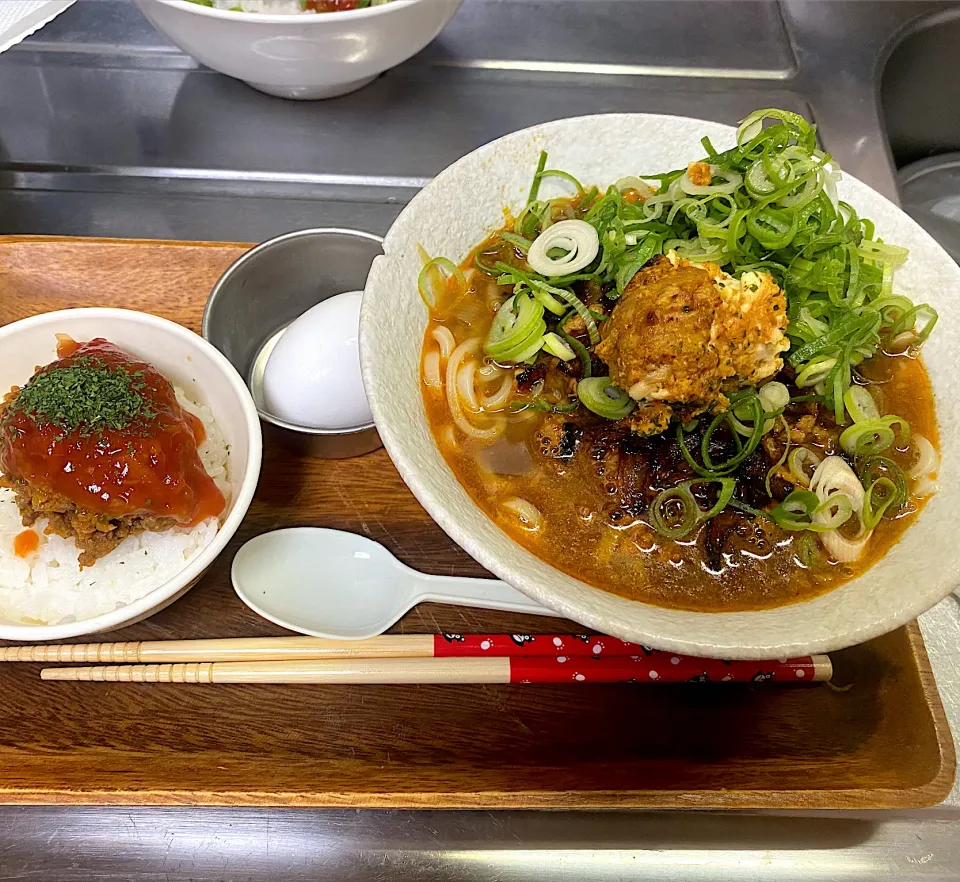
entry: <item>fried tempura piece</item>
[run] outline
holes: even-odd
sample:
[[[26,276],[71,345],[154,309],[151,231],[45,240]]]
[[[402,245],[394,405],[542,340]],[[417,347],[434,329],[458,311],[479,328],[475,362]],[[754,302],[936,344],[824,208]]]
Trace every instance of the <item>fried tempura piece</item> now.
[[[682,406],[685,418],[708,409],[723,410],[728,402],[724,392],[755,384],[775,374],[783,365],[779,354],[790,347],[784,332],[787,323],[785,297],[769,274],[748,272],[738,281],[710,262],[698,266],[671,253],[669,257],[657,257],[634,277],[602,329],[602,340],[595,352],[608,364],[612,381],[640,403],[661,402]],[[661,410],[656,420],[650,420],[648,434],[663,422]],[[635,431],[641,431],[645,424],[639,421]]]

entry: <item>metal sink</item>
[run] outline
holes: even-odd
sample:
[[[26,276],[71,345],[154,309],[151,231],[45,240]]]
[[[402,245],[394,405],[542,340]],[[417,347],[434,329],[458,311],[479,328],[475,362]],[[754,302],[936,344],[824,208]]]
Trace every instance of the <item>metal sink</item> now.
[[[960,150],[960,22],[960,8],[951,8],[920,17],[907,28],[891,50],[883,69],[880,88],[881,102],[887,137],[895,165],[899,168],[936,155]]]
[[[898,184],[884,130],[900,163],[931,150],[958,150],[958,6],[939,2],[772,0],[469,0],[431,48],[353,96],[305,105],[268,97],[200,67],[169,44],[124,0],[83,0],[18,47],[0,56],[0,232],[253,241],[296,228],[321,225],[352,226],[383,234],[411,195],[452,160],[505,132],[554,118],[607,111],[669,112],[734,123],[755,108],[777,106],[814,116],[824,145],[848,171],[895,199]],[[960,789],[943,806],[911,815],[858,812],[781,817],[737,814],[330,812],[284,810],[0,808],[0,878],[77,882],[91,878],[229,880],[540,880],[778,880],[960,880]],[[955,733],[960,731],[960,602],[949,598],[920,620]],[[918,81],[944,90],[928,111]],[[887,57],[883,108],[878,100],[878,81]]]
[[[881,78],[881,99],[886,130],[893,159],[898,169],[899,190],[904,209],[931,233],[956,259],[960,262],[960,59],[956,50],[960,43],[960,9],[949,9],[925,16],[909,27],[890,53]]]

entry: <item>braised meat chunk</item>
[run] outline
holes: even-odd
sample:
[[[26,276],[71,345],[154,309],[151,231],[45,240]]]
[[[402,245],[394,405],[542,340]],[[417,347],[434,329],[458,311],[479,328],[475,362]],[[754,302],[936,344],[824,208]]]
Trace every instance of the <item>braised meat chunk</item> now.
[[[602,330],[602,340],[595,351],[609,367],[612,381],[640,403],[660,402],[684,406],[685,419],[708,409],[722,410],[728,403],[724,392],[755,384],[775,374],[782,366],[781,353],[790,347],[784,331],[787,325],[785,296],[768,274],[747,272],[738,281],[710,263],[698,265],[671,255],[654,259],[633,278]],[[662,418],[648,421],[649,431],[661,431]]]

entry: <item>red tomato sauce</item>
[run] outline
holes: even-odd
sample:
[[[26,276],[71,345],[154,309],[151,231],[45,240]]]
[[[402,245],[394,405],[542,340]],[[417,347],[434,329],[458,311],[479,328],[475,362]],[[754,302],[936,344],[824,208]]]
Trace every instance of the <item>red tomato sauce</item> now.
[[[196,447],[204,435],[199,419],[181,409],[171,383],[152,366],[136,359],[103,338],[79,344],[64,338],[58,347],[59,360],[40,369],[37,374],[75,365],[78,359],[89,359],[112,371],[125,371],[137,377],[138,393],[145,400],[146,416],[121,429],[104,428],[85,432],[82,426],[66,434],[60,426],[11,407],[0,429],[0,472],[22,478],[31,486],[66,498],[79,508],[101,513],[113,519],[128,516],[172,518],[187,526],[220,514],[226,505],[224,497],[203,466]]]

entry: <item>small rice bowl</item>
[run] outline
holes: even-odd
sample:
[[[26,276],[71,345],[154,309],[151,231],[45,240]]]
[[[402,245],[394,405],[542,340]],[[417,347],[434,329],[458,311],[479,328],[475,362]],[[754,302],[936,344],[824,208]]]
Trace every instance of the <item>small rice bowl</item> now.
[[[23,530],[13,491],[0,488],[0,617],[27,624],[57,624],[88,619],[123,606],[144,596],[177,575],[212,542],[219,528],[218,518],[210,518],[193,527],[159,532],[145,532],[129,537],[93,566],[79,569],[77,548],[73,540],[43,533],[45,521],[38,521],[34,528],[40,536],[40,548],[27,559],[19,558],[13,551],[14,538]],[[198,450],[202,463],[229,503],[230,490],[228,445],[209,408],[190,399],[182,389],[174,387],[179,404],[201,420],[206,436]]]

